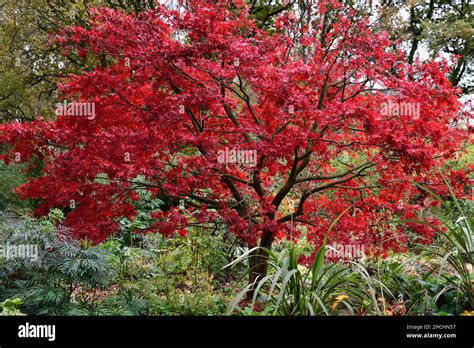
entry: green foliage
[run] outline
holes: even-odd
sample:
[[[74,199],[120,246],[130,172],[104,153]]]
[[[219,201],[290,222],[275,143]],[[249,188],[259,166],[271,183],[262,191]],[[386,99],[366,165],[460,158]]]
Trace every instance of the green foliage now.
[[[107,298],[102,306],[109,308],[117,308],[118,313],[126,315],[218,315],[222,313],[225,307],[225,297],[220,294],[211,286],[189,288],[173,279],[169,280],[163,279],[156,279],[145,278],[134,282],[122,283],[120,287],[120,291],[116,294]]]
[[[217,220],[214,228],[188,227],[186,236],[174,235],[170,238],[166,238],[158,234],[145,234],[141,233],[155,222],[150,213],[167,210],[173,202],[167,202],[152,196],[148,190],[137,189],[139,200],[134,203],[137,213],[133,222],[125,218],[120,221],[121,227],[120,233],[114,237],[114,241],[103,243],[113,250],[115,262],[118,262],[120,271],[124,277],[132,276],[129,272],[140,272],[140,267],[133,266],[131,262],[131,253],[138,252],[142,255],[142,264],[154,264],[154,269],[168,269],[169,273],[178,274],[186,273],[196,281],[198,273],[206,273],[208,277],[221,281],[228,281],[234,276],[239,276],[221,269],[231,261],[241,248],[241,242],[232,234],[223,228]],[[147,183],[143,177],[137,177],[136,182]]]
[[[189,228],[186,236],[175,235],[168,239],[158,234],[139,235],[140,223],[147,224],[150,209],[159,209],[160,202],[153,202],[134,225],[124,224],[122,232],[112,239],[93,247],[88,241],[74,241],[61,224],[64,219],[63,212],[54,208],[47,217],[36,219],[0,214],[0,243],[38,245],[40,263],[27,259],[0,259],[0,315],[153,315],[218,315],[228,313],[253,316],[270,315],[458,315],[472,308],[472,266],[473,249],[472,240],[473,222],[469,212],[469,202],[459,202],[453,195],[448,202],[423,187],[443,204],[433,211],[446,228],[446,234],[434,225],[440,235],[438,243],[425,248],[423,253],[415,256],[403,255],[391,255],[387,258],[369,257],[356,262],[327,264],[324,259],[326,240],[314,255],[312,263],[306,266],[299,263],[302,256],[309,256],[312,250],[303,240],[297,243],[287,242],[277,245],[273,251],[268,250],[269,274],[254,284],[248,284],[235,296],[235,288],[240,286],[239,276],[246,275],[241,269],[235,268],[253,253],[249,250],[235,260],[239,243],[224,231],[216,230],[212,233],[201,229]],[[243,298],[253,289],[253,294],[246,306],[242,306]],[[425,223],[413,220],[403,223]]]
[[[30,208],[33,206],[33,202],[28,200],[24,201],[20,200],[17,195],[13,191],[13,189],[16,188],[25,182],[26,182],[26,177],[22,170],[23,165],[19,165],[11,164],[7,166],[0,160],[0,210],[4,210],[8,208]]]
[[[154,0],[104,0],[104,3],[109,7],[123,10],[125,12],[132,12],[137,13],[142,12],[155,7],[158,2]]]
[[[0,302],[0,316],[20,316],[24,315],[18,308],[21,304],[22,303],[21,299],[17,298],[12,300],[8,299],[2,302]]]
[[[324,258],[326,247],[326,239],[324,243],[314,256],[312,264],[308,267],[299,264],[299,260],[303,253],[296,243],[278,253],[267,250],[269,257],[268,261],[270,274],[262,278],[255,284],[249,284],[238,295],[230,305],[227,313],[232,313],[240,302],[248,292],[254,289],[251,307],[255,307],[257,303],[264,306],[264,311],[273,315],[331,315],[331,305],[338,296],[349,294],[356,294],[358,285],[349,278],[349,269],[336,264],[324,264]],[[353,314],[353,308],[346,300],[341,301]]]
[[[268,262],[269,274],[246,286],[236,297],[229,307],[228,313],[233,313],[241,301],[246,295],[253,293],[251,307],[255,307],[257,303],[264,306],[264,310],[273,315],[329,315],[335,308],[330,306],[336,301],[346,306],[350,313],[354,314],[353,306],[346,300],[350,297],[359,302],[362,296],[358,288],[358,279],[350,277],[350,269],[336,264],[329,264],[325,263],[326,246],[329,233],[338,221],[350,208],[349,207],[340,214],[331,224],[321,246],[314,255],[312,263],[309,267],[302,266],[299,262],[308,246],[304,245],[291,244],[278,253],[262,247],[268,256],[266,261]],[[225,267],[231,266],[250,256],[256,248],[246,253]]]
[[[56,227],[58,223],[62,222],[63,216],[61,210],[52,210],[48,217],[37,220],[27,218],[20,224],[16,226],[2,226],[2,243],[13,245],[27,244],[36,246],[38,251],[38,259],[24,258],[5,259],[0,261],[0,294],[5,298],[17,297],[22,299],[23,303],[22,309],[28,314],[39,315],[65,315],[82,309],[86,311],[93,308],[95,299],[94,295],[98,289],[105,288],[112,273],[107,261],[109,257],[105,251],[95,247],[82,249],[77,241],[73,240],[67,230]]]
[[[408,52],[408,60],[411,64],[418,58],[422,59],[427,53],[433,58],[440,54],[449,56],[458,55],[459,59],[452,66],[449,79],[452,84],[461,88],[464,94],[469,95],[473,90],[473,67],[474,47],[472,38],[474,30],[474,4],[469,0],[449,1],[444,0],[440,1],[406,1],[400,6],[383,6],[378,16],[383,28],[395,39],[401,43],[401,48]]]
[[[428,247],[424,246],[426,257],[422,254],[400,260],[394,255],[387,259],[375,257],[356,262],[352,261],[345,265],[339,264],[325,264],[324,259],[326,244],[326,237],[320,249],[315,253],[312,264],[308,267],[300,265],[299,261],[304,252],[304,246],[293,244],[284,248],[279,253],[266,249],[268,256],[269,274],[253,284],[248,284],[236,297],[229,307],[228,312],[249,315],[318,315],[327,314],[404,315],[409,314],[440,315],[461,314],[466,309],[472,309],[473,285],[473,222],[454,195],[446,180],[451,196],[451,202],[446,202],[426,188],[421,187],[441,202],[446,215],[439,219],[449,232],[445,233],[438,227],[430,224],[444,238],[443,242]],[[253,293],[251,306],[241,309],[237,307],[249,292]],[[231,266],[252,254],[253,249],[228,265]],[[415,220],[408,220],[404,223],[427,223]],[[406,272],[407,268],[416,266],[411,274]],[[440,268],[435,276],[433,270],[434,266]],[[331,224],[330,230],[343,213]]]
[[[274,30],[274,20],[278,15],[291,10],[296,1],[292,0],[288,1],[276,0],[249,0],[248,3],[250,12],[256,20],[259,27],[271,32]]]
[[[387,259],[374,258],[356,264],[363,265],[367,275],[361,278],[366,280],[360,284],[362,289],[363,285],[373,283],[372,287],[365,290],[366,298],[370,300],[358,310],[361,314],[394,315],[439,315],[439,313],[460,314],[466,306],[465,300],[460,292],[452,289],[438,297],[439,292],[447,284],[445,278],[440,278],[432,271],[436,264],[437,260],[419,254],[414,256],[404,255],[393,255]]]
[[[447,180],[443,177],[451,196],[449,201],[442,198],[424,186],[418,185],[419,188],[427,192],[440,202],[448,217],[440,216],[431,213],[441,224],[445,228],[446,232],[437,226],[423,221],[411,220],[405,222],[424,224],[428,225],[438,232],[440,237],[443,239],[441,243],[426,247],[426,251],[429,256],[441,259],[438,272],[438,278],[442,277],[449,283],[438,293],[437,298],[449,290],[455,289],[463,293],[469,305],[469,309],[474,309],[474,291],[473,287],[474,277],[473,267],[474,263],[474,217],[461,204],[454,194]],[[448,264],[453,272],[453,276],[448,272],[446,272]]]
[[[222,314],[228,301],[227,294],[216,289],[217,278],[222,280],[224,276],[215,274],[226,261],[223,257],[224,249],[219,236],[211,236],[196,229],[192,229],[185,237],[177,235],[170,238],[166,238],[158,234],[150,234],[133,239],[140,242],[127,246],[122,235],[104,243],[99,247],[107,250],[113,254],[109,262],[117,272],[114,281],[117,285],[117,291],[106,298],[101,303],[100,307],[108,313],[118,315],[213,315]],[[131,242],[129,236],[125,235],[126,241]]]

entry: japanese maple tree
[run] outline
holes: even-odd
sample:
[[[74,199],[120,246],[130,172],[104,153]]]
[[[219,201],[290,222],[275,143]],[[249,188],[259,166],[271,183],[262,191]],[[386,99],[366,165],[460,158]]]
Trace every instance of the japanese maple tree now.
[[[469,133],[466,128],[456,127],[467,115],[461,112],[456,90],[445,77],[447,62],[418,62],[408,65],[401,52],[394,49],[386,33],[334,0],[313,2],[310,25],[301,27],[289,12],[275,19],[276,32],[268,33],[257,28],[243,1],[179,1],[174,8],[163,5],[139,14],[127,14],[107,8],[95,9],[88,27],[68,27],[55,38],[64,48],[64,54],[80,59],[97,59],[96,69],[69,76],[60,87],[62,98],[68,102],[91,103],[95,108],[94,117],[57,116],[53,122],[42,119],[27,123],[12,123],[2,126],[2,138],[12,146],[4,159],[11,162],[18,153],[23,161],[42,164],[42,175],[32,178],[18,190],[21,196],[41,199],[37,214],[46,214],[50,208],[73,206],[65,221],[77,238],[87,238],[97,242],[116,232],[123,217],[133,220],[137,212],[138,190],[144,190],[167,204],[152,214],[155,222],[142,232],[155,231],[168,236],[174,232],[185,233],[188,226],[198,225],[204,228],[219,220],[250,247],[259,246],[270,248],[276,238],[299,238],[303,235],[317,246],[327,233],[329,224],[346,210],[329,236],[330,243],[362,244],[368,252],[404,251],[408,242],[408,227],[386,224],[392,218],[412,218],[416,212],[433,203],[411,184],[419,181],[443,194],[443,188],[435,170],[458,153]],[[254,252],[252,279],[266,272],[264,250]],[[434,233],[426,226],[410,226],[410,231],[423,242],[429,242]],[[454,188],[459,191],[466,189],[466,175],[460,171],[450,171]],[[241,160],[248,154],[257,154],[252,164]],[[418,112],[402,112],[403,105],[412,107]]]

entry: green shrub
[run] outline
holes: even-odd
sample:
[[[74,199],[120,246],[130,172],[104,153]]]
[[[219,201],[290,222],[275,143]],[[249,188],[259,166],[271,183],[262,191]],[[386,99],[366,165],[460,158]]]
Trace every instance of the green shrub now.
[[[20,200],[18,196],[12,191],[18,187],[22,184],[26,182],[26,177],[24,173],[22,173],[22,169],[24,165],[11,164],[7,166],[0,160],[0,210],[4,210],[8,208],[30,208],[34,206],[34,202],[31,200]]]
[[[17,298],[13,300],[8,299],[2,302],[0,302],[0,316],[20,316],[25,315],[18,308],[21,304],[22,303],[21,299]]]
[[[427,192],[439,202],[444,209],[444,215],[440,216],[430,212],[428,213],[435,217],[441,224],[445,228],[446,232],[439,227],[433,224],[418,220],[406,220],[401,222],[427,225],[437,232],[440,239],[440,243],[428,246],[425,246],[425,253],[431,257],[439,260],[438,279],[443,277],[447,284],[438,293],[435,297],[437,299],[446,292],[451,290],[455,290],[463,294],[464,298],[469,310],[474,309],[474,274],[473,270],[474,262],[474,219],[470,211],[472,207],[470,202],[460,202],[454,194],[448,182],[443,176],[444,181],[450,193],[450,200],[444,199],[427,188],[421,185],[416,185],[421,189]],[[446,269],[449,265],[450,270]]]
[[[227,303],[228,299],[211,286],[205,287],[187,287],[177,282],[175,278],[147,278],[120,283],[118,292],[108,297],[100,304],[100,308],[107,308],[108,313],[114,313],[118,315],[214,315],[223,314]]]
[[[95,247],[81,248],[79,242],[71,238],[69,233],[56,227],[63,219],[62,212],[58,210],[52,210],[48,217],[36,220],[25,217],[24,223],[13,227],[4,222],[2,229],[3,233],[1,243],[18,244],[29,244],[37,246],[38,254],[38,260],[23,258],[6,259],[0,261],[0,293],[3,298],[21,298],[23,302],[22,308],[27,314],[38,315],[64,315],[80,311],[83,313],[94,308],[96,291],[107,287],[112,272],[108,264],[109,255],[105,251]]]

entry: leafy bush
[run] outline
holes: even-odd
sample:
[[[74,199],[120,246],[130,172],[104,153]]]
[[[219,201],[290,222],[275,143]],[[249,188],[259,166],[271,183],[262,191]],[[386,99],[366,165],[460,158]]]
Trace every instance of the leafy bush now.
[[[8,299],[2,302],[0,302],[0,316],[19,316],[24,315],[18,308],[21,304],[22,303],[21,299],[17,298],[13,300]]]
[[[23,309],[27,314],[42,315],[61,315],[75,313],[79,310],[82,313],[94,307],[96,290],[105,288],[112,274],[108,262],[109,255],[105,251],[95,247],[83,248],[78,241],[72,239],[68,231],[57,227],[63,218],[62,212],[58,210],[52,210],[48,217],[37,220],[26,218],[23,223],[16,226],[3,225],[3,231],[2,242],[10,244],[30,244],[38,247],[38,260],[23,258],[6,259],[0,262],[0,291],[2,298],[17,297],[23,300]]]
[[[430,223],[418,220],[406,220],[403,222],[428,225],[435,230],[442,239],[441,243],[436,244],[425,247],[426,253],[433,258],[440,259],[438,274],[438,278],[443,277],[448,284],[439,291],[435,298],[437,299],[447,291],[455,289],[463,294],[470,310],[474,309],[474,274],[473,270],[474,260],[474,218],[468,212],[470,202],[466,202],[467,209],[462,207],[461,203],[454,194],[448,182],[443,176],[444,181],[450,193],[450,200],[444,199],[427,188],[421,185],[416,185],[421,189],[427,192],[440,202],[447,216],[440,216],[430,212],[444,227],[446,231]],[[447,265],[451,267],[451,272],[447,272]]]
[[[100,308],[107,308],[107,312],[111,314],[122,315],[218,315],[224,312],[226,304],[226,298],[211,286],[205,287],[197,287],[189,288],[177,282],[175,278],[158,278],[146,278],[130,281],[120,283],[118,292],[109,296],[100,304]]]
[[[13,191],[14,188],[18,187],[26,181],[26,175],[22,173],[22,169],[25,165],[24,164],[20,165],[14,164],[6,165],[0,160],[0,210],[4,210],[8,208],[30,208],[34,206],[34,202],[31,200],[20,200],[19,198]]]
[[[113,253],[109,263],[116,271],[114,281],[117,285],[118,291],[105,298],[99,307],[110,313],[121,315],[215,315],[223,313],[228,300],[222,292],[216,290],[215,286],[220,284],[215,278],[225,278],[216,274],[225,262],[223,246],[218,243],[219,238],[200,233],[196,230],[190,230],[186,236],[177,235],[167,238],[157,234],[151,234],[135,239],[138,243],[126,244],[132,240],[128,237],[124,239],[122,235],[103,243],[98,247]]]

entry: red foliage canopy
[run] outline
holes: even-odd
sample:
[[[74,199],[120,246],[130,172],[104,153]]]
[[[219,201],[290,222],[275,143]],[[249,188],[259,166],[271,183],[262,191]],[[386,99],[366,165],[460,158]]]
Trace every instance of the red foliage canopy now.
[[[2,135],[12,146],[6,160],[19,152],[24,162],[37,155],[43,162],[42,175],[31,179],[19,189],[22,196],[42,199],[37,213],[44,214],[52,207],[65,207],[76,201],[75,208],[67,214],[66,224],[72,227],[77,236],[99,241],[118,229],[117,220],[125,216],[133,220],[136,213],[137,189],[144,189],[169,204],[169,209],[153,213],[156,223],[148,228],[168,235],[174,231],[181,231],[191,224],[224,221],[231,231],[252,245],[270,245],[272,240],[291,234],[296,239],[302,232],[317,245],[334,218],[351,206],[331,234],[331,240],[340,243],[365,244],[366,248],[403,249],[406,244],[406,227],[385,225],[394,216],[408,218],[430,203],[410,182],[415,181],[443,190],[434,170],[455,155],[469,133],[456,125],[463,117],[455,90],[445,77],[448,65],[434,62],[407,64],[402,53],[394,49],[386,34],[336,1],[321,3],[313,8],[311,25],[301,28],[289,13],[276,20],[277,33],[268,33],[257,28],[241,1],[216,1],[194,0],[180,3],[179,9],[169,9],[161,4],[145,13],[131,15],[106,8],[95,9],[88,28],[74,27],[65,29],[57,38],[65,53],[89,59],[96,56],[98,64],[94,70],[71,76],[60,87],[63,100],[95,107],[86,117],[57,116],[55,121],[38,120],[30,123],[13,123],[2,126]],[[466,183],[464,173],[451,171],[455,189],[461,191]],[[432,232],[422,225],[412,230],[428,241]],[[181,199],[185,204],[185,211],[178,208]]]

